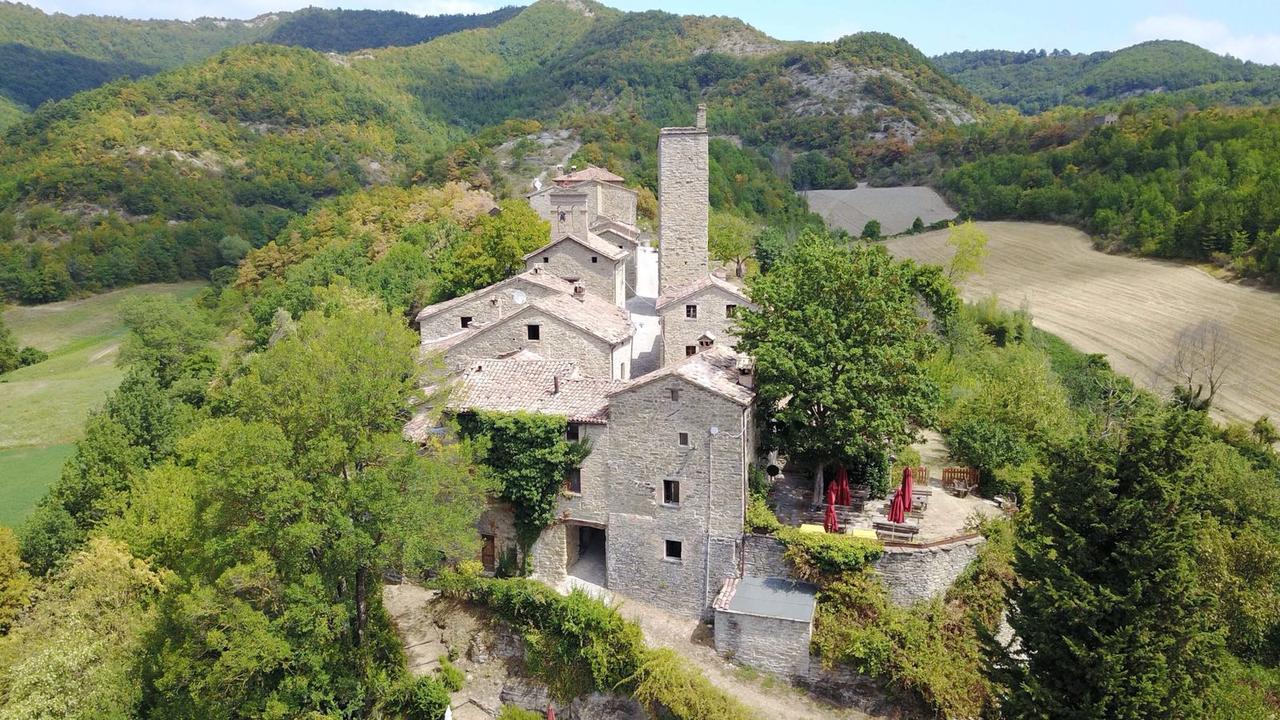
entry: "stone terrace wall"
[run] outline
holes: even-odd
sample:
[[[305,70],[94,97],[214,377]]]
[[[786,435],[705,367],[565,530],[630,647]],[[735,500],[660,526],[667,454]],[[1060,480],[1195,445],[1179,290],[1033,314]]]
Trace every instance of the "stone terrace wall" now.
[[[789,677],[808,675],[810,668],[809,644],[811,637],[811,623],[809,622],[742,613],[716,608],[714,622],[714,642],[717,650],[737,663],[767,672]]]
[[[893,603],[903,606],[930,599],[943,594],[963,571],[976,557],[978,548],[984,540],[980,536],[972,535],[932,545],[886,547],[884,555],[873,565],[886,585]],[[743,541],[743,575],[753,577],[787,577],[791,575],[791,565],[784,558],[785,548],[781,542],[770,536],[747,534]]]
[[[943,594],[971,562],[976,558],[978,547],[985,540],[980,536],[974,535],[931,546],[918,546],[886,547],[884,555],[874,564],[889,591],[892,601],[898,605],[909,605],[919,601],[926,601]]]

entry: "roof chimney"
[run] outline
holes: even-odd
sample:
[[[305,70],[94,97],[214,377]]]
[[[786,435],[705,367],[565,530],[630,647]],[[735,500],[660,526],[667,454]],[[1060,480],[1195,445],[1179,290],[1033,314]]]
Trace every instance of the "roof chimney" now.
[[[581,283],[575,283],[573,287],[573,297],[580,302],[584,302],[586,295],[586,289]]]
[[[560,378],[558,374],[553,375],[553,394],[558,394],[560,391]]]
[[[705,104],[700,104],[697,106],[695,127],[698,129],[706,129],[706,119],[707,109]]]

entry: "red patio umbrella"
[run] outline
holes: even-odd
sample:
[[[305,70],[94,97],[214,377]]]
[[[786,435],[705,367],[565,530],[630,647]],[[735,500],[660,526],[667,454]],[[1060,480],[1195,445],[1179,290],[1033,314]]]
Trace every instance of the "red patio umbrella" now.
[[[835,483],[836,493],[836,504],[846,506],[851,505],[851,495],[847,471],[844,466],[838,466]]]
[[[546,715],[546,720],[556,720],[556,714],[553,706],[549,703],[547,708]]]
[[[912,507],[913,479],[912,471],[910,467],[905,467],[903,476],[902,489],[904,496],[904,511],[910,511]]]
[[[905,512],[902,489],[901,486],[895,493],[889,507],[887,518],[891,523],[900,524],[905,522]]]
[[[839,533],[838,519],[835,508],[835,494],[836,490],[834,485],[828,489],[827,498],[826,511],[824,519],[824,529],[830,533]]]

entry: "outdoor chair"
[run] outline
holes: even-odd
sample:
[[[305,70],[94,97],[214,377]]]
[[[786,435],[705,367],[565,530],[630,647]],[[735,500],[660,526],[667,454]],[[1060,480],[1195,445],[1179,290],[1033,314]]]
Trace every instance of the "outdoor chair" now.
[[[960,497],[966,497],[968,493],[978,486],[978,470],[971,468],[951,467],[943,470],[942,485],[944,489]]]

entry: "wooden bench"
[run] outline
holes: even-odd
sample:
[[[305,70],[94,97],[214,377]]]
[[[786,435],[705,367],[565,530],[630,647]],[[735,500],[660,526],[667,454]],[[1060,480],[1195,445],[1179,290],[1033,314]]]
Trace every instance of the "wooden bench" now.
[[[927,488],[922,488],[912,487],[912,510],[914,511],[917,507],[922,511],[927,510],[928,505],[932,495],[932,491]]]
[[[942,481],[942,488],[960,497],[964,497],[978,486],[979,474],[975,468],[950,467],[943,470]]]
[[[919,526],[910,524],[902,524],[880,521],[873,521],[873,527],[879,540],[884,541],[911,542],[919,532]]]

